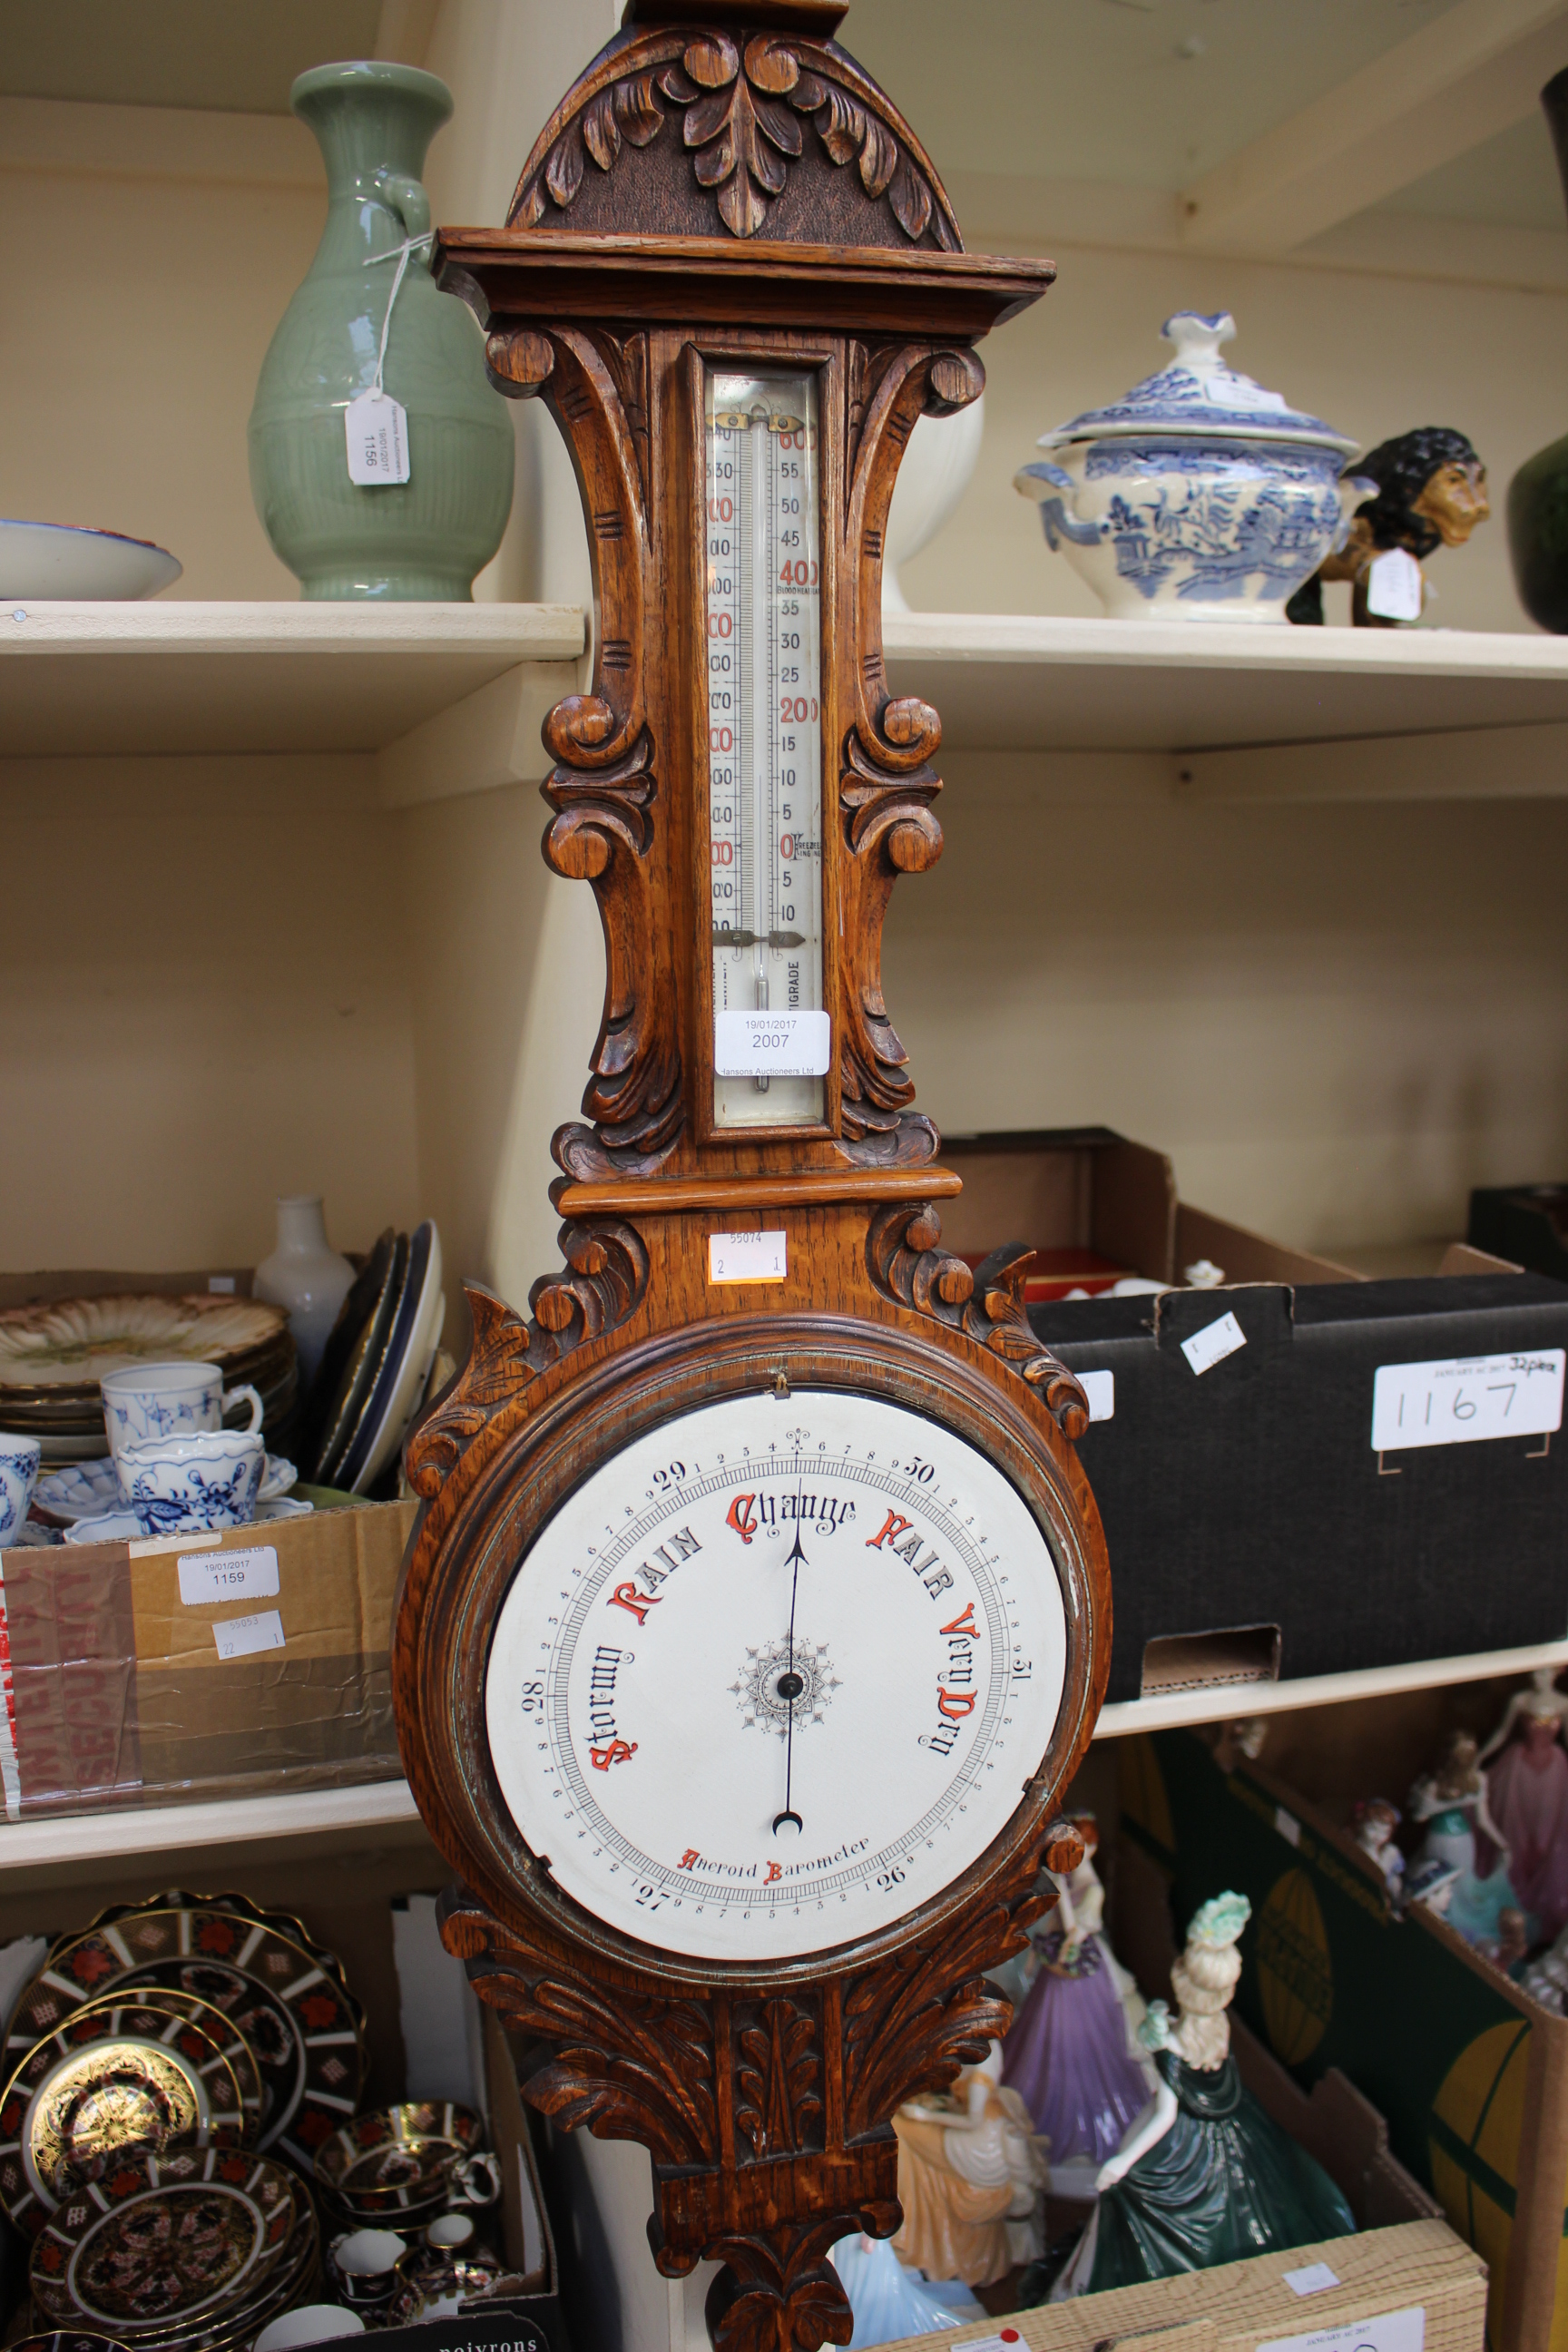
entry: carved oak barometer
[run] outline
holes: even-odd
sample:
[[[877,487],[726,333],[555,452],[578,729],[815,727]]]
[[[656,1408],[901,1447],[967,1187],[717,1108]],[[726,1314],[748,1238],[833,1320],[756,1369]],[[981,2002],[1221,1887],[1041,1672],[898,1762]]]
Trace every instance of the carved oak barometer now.
[[[720,2261],[708,2315],[716,2343],[745,2348],[847,2342],[852,2320],[826,2251],[846,2231],[897,2227],[895,2106],[978,2057],[1007,2016],[981,1973],[1023,1942],[1042,1852],[1068,1866],[1077,1843],[1053,1810],[1091,1734],[1109,1661],[1110,1591],[1099,1520],[1072,1446],[1088,1420],[1081,1390],[1029,1331],[1018,1248],[973,1269],[941,1248],[937,1202],[960,1190],[913,1096],[880,989],[880,930],[894,878],[939,856],[935,710],[887,691],[879,623],[881,547],[898,463],[915,423],[978,396],[977,338],[1045,290],[1050,265],[970,257],[927,156],[885,97],[831,37],[844,12],[833,0],[643,0],[552,115],[524,170],[506,230],[444,230],[438,268],[477,307],[500,388],[546,401],[573,452],[590,536],[596,596],[593,686],[549,715],[546,862],[595,887],[604,921],[608,982],[584,1113],[553,1139],[564,1269],[534,1284],[526,1321],[474,1288],[469,1360],[408,1442],[408,1472],[424,1502],[395,1628],[395,1679],[403,1756],[424,1817],[463,1885],[446,1903],[445,1937],[531,2050],[525,2095],[563,2123],[647,2144],[654,2161],[656,2261],[672,2277]]]

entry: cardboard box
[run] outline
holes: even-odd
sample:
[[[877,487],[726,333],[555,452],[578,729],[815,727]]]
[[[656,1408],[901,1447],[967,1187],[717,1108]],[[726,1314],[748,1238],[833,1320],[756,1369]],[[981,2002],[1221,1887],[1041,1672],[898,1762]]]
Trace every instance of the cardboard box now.
[[[1568,1288],[1472,1247],[1456,1245],[1435,1277],[1367,1283],[1335,1263],[1288,1249],[1179,1202],[1169,1159],[1102,1129],[944,1139],[943,1156],[964,1179],[964,1194],[941,1210],[944,1243],[973,1261],[1010,1239],[1041,1252],[1029,1314],[1036,1333],[1087,1383],[1096,1417],[1078,1448],[1105,1522],[1116,1604],[1110,1700],[1175,1689],[1310,1676],[1557,1640],[1568,1626],[1568,1449],[1541,1428],[1521,1437],[1373,1450],[1373,1405],[1380,1369],[1438,1362],[1456,1364],[1568,1349]],[[1125,1297],[1063,1297],[1068,1261],[1091,1290],[1125,1268],[1172,1284],[1199,1257],[1225,1270],[1225,1286]],[[1508,1559],[1505,1579],[1476,1572],[1486,1559]]]
[[[0,1553],[0,1623],[8,1650],[0,1758],[7,1816],[326,1787],[397,1775],[402,1770],[392,1717],[389,1659],[392,1607],[416,1506],[402,1503],[330,1511],[201,1535],[96,1545],[21,1548]]]
[[[1436,2197],[1450,2225],[1483,2256],[1490,2271],[1489,2339],[1500,2352],[1556,2352],[1568,2338],[1568,2270],[1563,2225],[1568,2162],[1568,2021],[1549,2015],[1421,1905],[1395,1918],[1385,1898],[1381,1872],[1324,1812],[1262,1768],[1239,1764],[1227,1770],[1202,1737],[1171,1731],[1121,1742],[1121,1836],[1113,1934],[1120,1949],[1137,1938],[1139,1916],[1183,1923],[1204,1900],[1227,1887],[1247,1894],[1253,1906],[1234,2011],[1302,2085],[1339,2068],[1387,2120],[1391,2153]],[[1140,1882],[1138,1857],[1152,1867],[1164,1899]],[[1411,1776],[1430,1760],[1422,1753],[1408,1759]]]

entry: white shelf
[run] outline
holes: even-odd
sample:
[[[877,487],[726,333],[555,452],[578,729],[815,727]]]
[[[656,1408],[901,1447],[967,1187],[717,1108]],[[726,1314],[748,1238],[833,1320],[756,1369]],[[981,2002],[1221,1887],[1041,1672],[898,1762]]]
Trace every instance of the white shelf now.
[[[376,752],[399,742],[503,679],[529,680],[543,701],[571,689],[585,640],[584,616],[576,606],[489,604],[201,603],[0,604],[0,758],[209,753]]]
[[[0,1825],[0,1885],[9,1878],[102,1874],[104,1864],[117,1869],[199,1851],[312,1842],[359,1848],[367,1839],[424,1832],[407,1781],[398,1778],[344,1789],[42,1818]],[[1527,1672],[1540,1665],[1568,1665],[1568,1640],[1552,1643],[1292,1681],[1210,1686],[1110,1706],[1102,1710],[1094,1737],[1100,1739],[1282,1712]]]
[[[1136,754],[1162,761],[1161,781],[1194,797],[1310,797],[1536,796],[1568,792],[1568,638],[1415,628],[1408,632],[910,613],[885,615],[884,635],[890,691],[928,698],[942,716],[944,752]]]

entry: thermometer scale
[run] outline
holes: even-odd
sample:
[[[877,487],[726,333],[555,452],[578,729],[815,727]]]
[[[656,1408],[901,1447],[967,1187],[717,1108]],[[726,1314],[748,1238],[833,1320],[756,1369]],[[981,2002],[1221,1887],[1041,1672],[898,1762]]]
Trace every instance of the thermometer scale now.
[[[716,1128],[812,1126],[821,1123],[831,1041],[823,992],[821,844],[820,601],[817,387],[815,374],[735,373],[705,371],[709,800],[715,1064],[714,1121]]]

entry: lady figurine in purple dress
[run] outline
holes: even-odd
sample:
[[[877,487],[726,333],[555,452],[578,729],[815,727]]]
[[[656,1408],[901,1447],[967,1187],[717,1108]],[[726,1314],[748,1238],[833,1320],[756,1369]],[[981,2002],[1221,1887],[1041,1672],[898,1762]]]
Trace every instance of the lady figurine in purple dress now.
[[[1532,1675],[1530,1687],[1512,1695],[1503,1718],[1478,1760],[1484,1766],[1492,1759],[1487,1779],[1488,1802],[1505,1846],[1508,1877],[1520,1905],[1531,1917],[1539,1938],[1556,1938],[1568,1925],[1568,1756],[1562,1740],[1568,1697],[1555,1687],[1555,1668],[1543,1668]]]
[[[1037,2131],[1049,2141],[1050,2187],[1057,2196],[1092,2198],[1099,2166],[1118,2147],[1131,2122],[1146,2107],[1154,2088],[1152,2073],[1131,2039],[1138,2019],[1129,2014],[1126,1993],[1142,2014],[1136,1990],[1111,1954],[1101,1928],[1105,1893],[1090,1859],[1099,1842],[1092,1816],[1077,1815],[1074,1822],[1085,1838],[1085,1861],[1067,1878],[1047,1873],[1058,1891],[1058,1906],[1032,1934],[1033,1980],[1004,2044],[1004,2083],[1022,2095]]]

